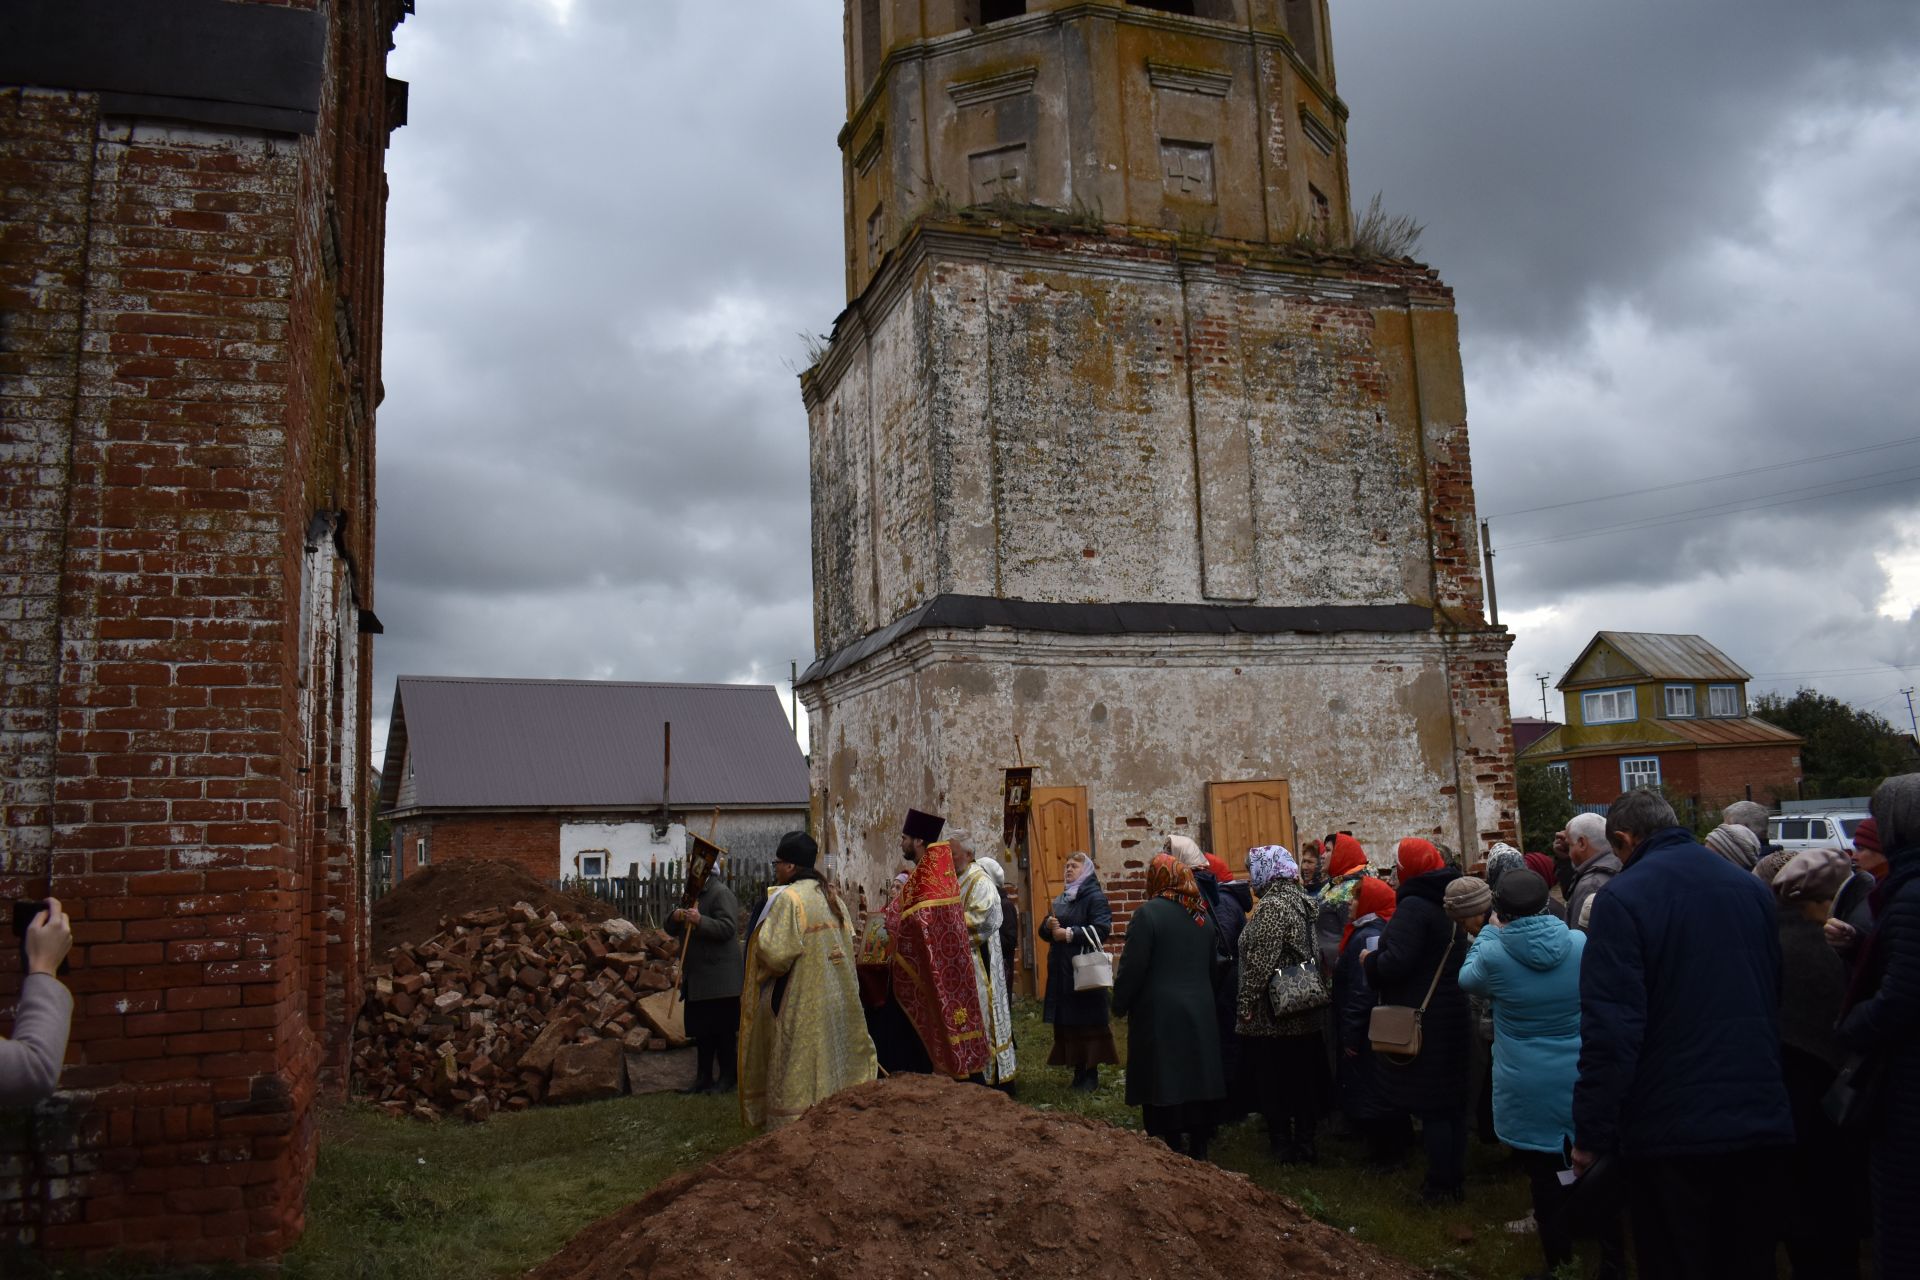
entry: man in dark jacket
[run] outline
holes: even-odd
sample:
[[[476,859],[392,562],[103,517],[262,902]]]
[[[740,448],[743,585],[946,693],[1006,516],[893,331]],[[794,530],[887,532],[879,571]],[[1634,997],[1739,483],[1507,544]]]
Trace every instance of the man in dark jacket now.
[[[685,1028],[696,1044],[696,1077],[683,1093],[730,1092],[735,1088],[738,1026],[744,967],[741,927],[742,910],[736,896],[718,874],[709,875],[694,907],[674,910],[670,922],[688,940],[682,975]]]
[[[1581,974],[1582,1046],[1574,1102],[1574,1168],[1584,1174],[1603,1156],[1622,1162],[1641,1280],[1671,1277],[1773,1277],[1773,1204],[1750,1189],[1780,1184],[1794,1131],[1783,1079],[1779,1028],[1780,958],[1773,899],[1761,881],[1699,846],[1658,791],[1641,787],[1616,799],[1606,816],[1606,835],[1624,868],[1593,901]]]

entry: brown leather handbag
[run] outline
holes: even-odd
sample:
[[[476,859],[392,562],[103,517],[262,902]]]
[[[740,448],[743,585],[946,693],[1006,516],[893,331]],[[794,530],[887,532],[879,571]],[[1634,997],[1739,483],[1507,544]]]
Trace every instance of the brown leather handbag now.
[[[1459,927],[1456,921],[1424,999],[1418,1008],[1393,1005],[1379,1005],[1371,1011],[1368,1028],[1371,1047],[1375,1052],[1408,1062],[1416,1058],[1422,1047],[1422,1018],[1437,989],[1438,982],[1457,940]]]

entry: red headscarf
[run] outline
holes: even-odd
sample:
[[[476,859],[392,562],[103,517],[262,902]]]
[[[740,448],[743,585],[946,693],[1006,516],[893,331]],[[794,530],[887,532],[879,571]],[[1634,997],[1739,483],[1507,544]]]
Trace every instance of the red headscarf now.
[[[1331,877],[1338,877],[1368,868],[1368,861],[1362,846],[1351,836],[1343,833],[1335,836],[1325,872]]]
[[[1147,899],[1165,898],[1180,906],[1192,916],[1197,924],[1208,924],[1208,917],[1191,870],[1171,855],[1162,853],[1155,856],[1149,864],[1146,880]]]
[[[1397,896],[1393,888],[1378,878],[1369,876],[1360,879],[1350,913],[1350,921],[1346,926],[1342,936],[1340,947],[1343,952],[1355,929],[1353,921],[1357,921],[1368,915],[1373,915],[1383,921],[1389,920],[1397,908]]]
[[[1401,884],[1413,877],[1442,869],[1445,864],[1436,847],[1429,841],[1416,837],[1408,837],[1400,842],[1397,852],[1397,865]]]
[[[1232,879],[1232,872],[1225,860],[1212,853],[1205,853],[1204,858],[1208,869],[1214,876],[1217,882],[1224,884]]]
[[[1552,858],[1547,854],[1536,852],[1529,852],[1524,855],[1525,866],[1542,878],[1551,890],[1556,884],[1555,866]]]

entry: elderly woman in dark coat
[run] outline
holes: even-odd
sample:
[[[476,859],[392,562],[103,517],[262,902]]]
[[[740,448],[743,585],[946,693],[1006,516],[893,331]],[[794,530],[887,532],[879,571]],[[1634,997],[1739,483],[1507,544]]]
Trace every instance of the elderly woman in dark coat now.
[[[1428,1164],[1421,1198],[1428,1204],[1462,1201],[1464,1193],[1471,1016],[1457,977],[1471,940],[1445,910],[1446,888],[1459,875],[1427,840],[1409,837],[1398,846],[1397,910],[1383,933],[1380,947],[1362,962],[1382,1004],[1426,1009],[1422,1019],[1422,1049],[1412,1060],[1384,1059],[1380,1075],[1388,1101],[1420,1119]]]
[[[1822,932],[1835,894],[1854,871],[1846,855],[1837,849],[1819,849],[1764,858],[1780,860],[1769,878],[1757,864],[1754,871],[1774,889],[1781,956],[1780,1026],[1783,1070],[1794,1121],[1795,1143],[1788,1193],[1780,1198],[1776,1220],[1797,1280],[1859,1276],[1858,1238],[1866,1229],[1865,1213],[1858,1211],[1857,1171],[1866,1161],[1865,1143],[1837,1129],[1821,1104],[1846,1056],[1835,1029],[1847,992],[1847,966],[1824,940]]]
[[[1265,1116],[1271,1152],[1281,1163],[1312,1163],[1315,1159],[1315,1127],[1324,1091],[1325,1069],[1324,1031],[1327,1015],[1324,988],[1314,1009],[1276,1017],[1268,994],[1272,974],[1285,967],[1305,966],[1316,985],[1320,980],[1318,951],[1313,933],[1317,906],[1299,884],[1300,870],[1287,849],[1278,845],[1257,847],[1248,851],[1249,879],[1258,900],[1240,935],[1235,1030],[1239,1037],[1253,1103]]]
[[[1337,1052],[1336,1099],[1348,1121],[1366,1140],[1369,1164],[1377,1171],[1396,1165],[1403,1159],[1411,1137],[1410,1118],[1387,1100],[1381,1075],[1390,1068],[1372,1052],[1368,1031],[1371,1012],[1378,1001],[1362,966],[1362,957],[1379,946],[1379,939],[1396,911],[1396,893],[1385,881],[1369,876],[1359,881],[1351,903],[1352,918],[1339,941],[1338,960],[1333,973],[1332,1016]]]
[[[1149,863],[1146,900],[1131,916],[1114,988],[1114,1011],[1129,1018],[1126,1102],[1142,1108],[1145,1131],[1195,1159],[1205,1159],[1225,1085],[1220,1059],[1212,977],[1215,926],[1188,869],[1170,855],[1159,854]]]
[[[1871,898],[1873,927],[1864,940],[1839,1032],[1844,1047],[1865,1055],[1878,1069],[1882,1083],[1866,1130],[1871,1140],[1871,1174],[1880,1275],[1887,1277],[1914,1275],[1920,1267],[1920,1216],[1912,1208],[1920,1199],[1920,1090],[1913,1085],[1920,1077],[1920,772],[1887,779],[1873,794],[1870,807],[1888,868]]]
[[[718,875],[709,875],[694,907],[674,910],[670,921],[677,931],[687,930],[688,946],[682,972],[685,1029],[696,1045],[696,1077],[683,1093],[730,1092],[735,1088],[740,996],[743,982],[742,909],[734,893]]]
[[[1073,1088],[1084,1092],[1098,1089],[1098,1066],[1119,1061],[1111,1031],[1107,988],[1074,990],[1072,957],[1104,944],[1113,930],[1109,903],[1097,879],[1091,857],[1082,851],[1069,855],[1064,869],[1066,886],[1040,924],[1037,935],[1050,946],[1043,1013],[1045,1021],[1054,1027],[1054,1041],[1047,1065],[1073,1067]]]

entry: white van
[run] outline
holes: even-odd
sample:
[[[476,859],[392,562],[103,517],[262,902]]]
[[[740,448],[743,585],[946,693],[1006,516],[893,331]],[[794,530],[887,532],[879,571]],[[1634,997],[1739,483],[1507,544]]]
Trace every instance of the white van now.
[[[1824,813],[1792,813],[1768,817],[1769,841],[1784,850],[1796,852],[1809,849],[1837,847],[1852,853],[1854,830],[1870,816],[1864,811],[1837,811]]]

